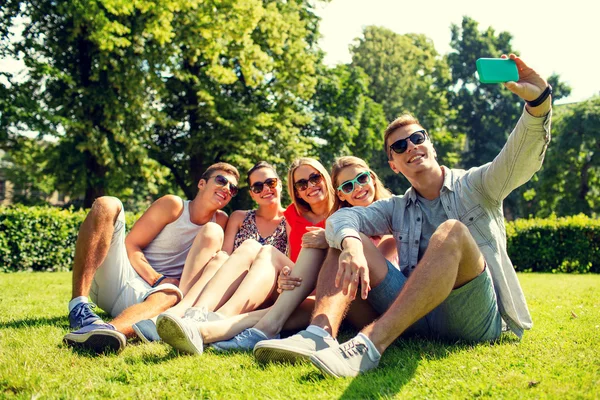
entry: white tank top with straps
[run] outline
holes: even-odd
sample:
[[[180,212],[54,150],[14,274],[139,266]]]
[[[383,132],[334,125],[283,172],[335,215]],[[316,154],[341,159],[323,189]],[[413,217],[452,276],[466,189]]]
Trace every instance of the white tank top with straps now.
[[[156,237],[143,251],[146,258],[150,264],[157,272],[166,276],[179,279],[182,273],[186,258],[196,236],[203,225],[197,225],[190,221],[189,204],[189,200],[183,201],[183,211],[179,218],[173,222],[166,225]],[[216,222],[216,211],[210,221]]]

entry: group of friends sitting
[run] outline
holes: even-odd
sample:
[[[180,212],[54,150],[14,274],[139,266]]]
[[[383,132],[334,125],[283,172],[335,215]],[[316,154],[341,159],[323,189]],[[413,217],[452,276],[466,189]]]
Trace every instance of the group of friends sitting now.
[[[382,354],[401,334],[476,342],[494,341],[507,329],[520,337],[532,324],[524,296],[506,250],[502,202],[510,192],[527,181],[540,168],[550,136],[551,89],[547,82],[515,55],[510,55],[519,69],[519,81],[504,85],[526,102],[522,116],[499,155],[491,162],[467,171],[440,166],[428,132],[413,115],[403,115],[390,124],[384,134],[385,151],[392,171],[403,174],[412,185],[403,195],[394,197],[364,160],[350,155],[336,159],[329,173],[317,159],[303,157],[292,161],[287,174],[287,189],[293,202],[285,209],[281,204],[283,181],[273,166],[261,160],[247,172],[246,183],[257,209],[233,212],[229,217],[222,210],[239,190],[240,175],[234,166],[221,162],[210,166],[199,179],[197,196],[191,201],[169,194],[155,201],[126,234],[123,203],[115,197],[97,198],[81,227],[76,245],[69,319],[73,331],[64,336],[66,344],[99,352],[123,350],[129,338],[138,337],[145,342],[163,341],[182,353],[201,355],[208,346],[214,351],[249,350],[259,362],[309,360],[324,374],[337,377],[354,376],[377,367]],[[336,339],[344,318],[360,332],[342,345]],[[108,324],[94,312],[92,301],[114,318]],[[280,332],[298,332],[280,339]]]

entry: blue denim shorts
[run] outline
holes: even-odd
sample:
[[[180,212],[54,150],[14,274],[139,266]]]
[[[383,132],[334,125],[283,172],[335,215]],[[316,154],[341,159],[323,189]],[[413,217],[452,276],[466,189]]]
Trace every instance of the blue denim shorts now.
[[[410,327],[404,334],[439,338],[447,340],[460,340],[476,342],[496,340],[502,332],[502,320],[498,308],[496,295],[491,277],[487,267],[478,277],[462,286],[453,290],[445,300],[433,310]],[[408,278],[396,267],[388,261],[388,273],[383,281],[369,292],[368,301],[379,313],[383,314],[397,298]]]

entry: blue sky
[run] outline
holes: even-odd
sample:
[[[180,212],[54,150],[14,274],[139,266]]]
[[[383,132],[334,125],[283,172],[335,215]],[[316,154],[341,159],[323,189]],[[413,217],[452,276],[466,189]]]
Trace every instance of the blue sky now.
[[[545,77],[555,72],[572,87],[572,95],[560,103],[582,101],[600,92],[600,1],[594,0],[545,1],[509,0],[496,1],[476,0],[334,0],[329,3],[317,5],[318,13],[322,18],[320,29],[322,36],[319,45],[327,54],[325,60],[327,64],[346,63],[351,60],[348,48],[355,38],[360,37],[363,27],[370,25],[384,26],[400,34],[409,33],[422,33],[432,39],[438,52],[444,54],[450,51],[450,27],[452,23],[459,24],[465,15],[478,21],[481,29],[491,26],[497,31],[509,31],[513,36],[513,48],[520,52],[522,59]]]

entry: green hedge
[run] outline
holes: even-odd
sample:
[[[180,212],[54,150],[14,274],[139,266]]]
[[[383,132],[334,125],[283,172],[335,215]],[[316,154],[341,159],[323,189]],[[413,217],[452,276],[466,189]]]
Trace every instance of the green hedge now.
[[[591,272],[600,273],[600,220],[581,215],[558,218],[554,216],[546,219],[521,219],[507,224],[507,241],[508,253],[517,271],[548,272],[575,272],[582,273]]]
[[[57,271],[70,270],[73,262],[74,250],[78,229],[86,214],[83,210],[76,211],[45,207],[27,207],[18,205],[9,207],[0,207],[0,271]],[[517,271],[552,272],[600,272],[600,220],[580,215],[574,217],[518,220],[507,224],[507,241],[509,254]],[[128,230],[139,215],[126,213]]]
[[[44,207],[29,207],[16,205],[8,207],[0,207],[0,271],[63,271],[72,269],[74,252],[78,229],[85,217],[87,210],[63,210],[58,208]],[[138,216],[130,213],[126,213],[126,224],[129,228]]]

